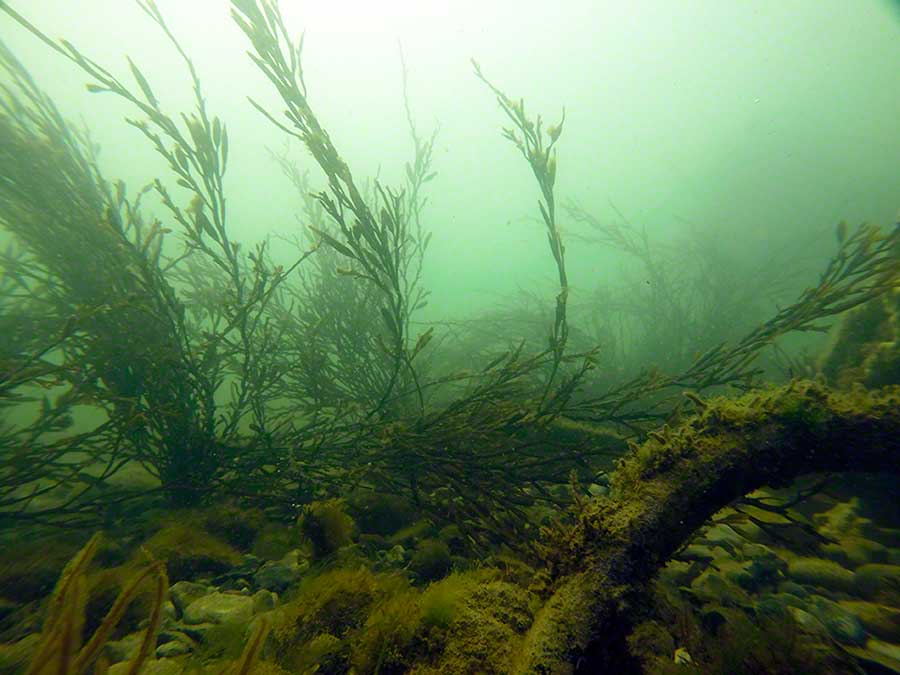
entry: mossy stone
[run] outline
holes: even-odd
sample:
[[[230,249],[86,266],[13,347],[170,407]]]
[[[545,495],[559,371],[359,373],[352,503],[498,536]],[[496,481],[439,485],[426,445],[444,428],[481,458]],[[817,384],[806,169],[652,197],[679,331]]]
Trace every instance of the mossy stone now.
[[[853,578],[853,585],[858,594],[865,599],[879,599],[885,604],[900,604],[900,566],[884,564],[869,564],[858,567]]]
[[[837,602],[842,608],[856,617],[868,632],[879,639],[894,643],[900,643],[900,609],[869,602],[856,600],[844,600]]]
[[[691,588],[693,594],[702,601],[714,603],[727,607],[742,607],[750,604],[750,597],[743,589],[731,582],[715,570],[710,569],[705,571],[692,583]]]
[[[872,563],[889,563],[889,549],[881,544],[862,537],[848,537],[835,543],[823,545],[822,552],[826,557],[843,565],[853,568]]]
[[[414,573],[418,581],[424,583],[438,580],[447,575],[452,567],[452,560],[450,550],[447,544],[437,539],[426,539],[421,542],[414,553],[409,565],[410,571]]]
[[[228,544],[208,533],[188,523],[170,522],[142,545],[157,559],[165,560],[170,581],[192,580],[204,574],[220,574],[240,564],[242,560],[240,553]]]
[[[196,516],[202,529],[219,538],[241,551],[248,551],[267,523],[265,516],[261,510],[253,508],[243,508],[231,503],[223,503],[200,511]]]
[[[797,558],[789,561],[787,577],[799,583],[818,587],[833,591],[842,591],[847,592],[853,590],[854,576],[853,572],[832,561],[818,558]]]
[[[858,618],[838,604],[827,599],[818,596],[813,598],[809,606],[810,611],[827,629],[831,637],[843,644],[858,646],[864,644],[866,637],[866,631]]]

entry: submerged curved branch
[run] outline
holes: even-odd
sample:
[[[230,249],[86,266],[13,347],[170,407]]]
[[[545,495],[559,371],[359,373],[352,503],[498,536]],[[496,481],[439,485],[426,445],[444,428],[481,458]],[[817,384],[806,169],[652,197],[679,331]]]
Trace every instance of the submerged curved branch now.
[[[801,381],[768,391],[750,393],[736,400],[722,398],[708,403],[696,402],[702,410],[677,430],[665,428],[621,461],[612,481],[612,496],[591,501],[581,511],[572,525],[552,533],[546,551],[556,578],[555,591],[538,615],[528,634],[516,673],[572,673],[578,661],[609,658],[609,653],[625,648],[623,639],[630,625],[628,611],[650,580],[681,545],[719,509],[762,486],[783,483],[805,473],[824,471],[863,471],[900,473],[900,454],[896,440],[900,435],[900,388],[894,387],[878,391],[834,392],[816,383]],[[598,656],[601,645],[606,656]]]

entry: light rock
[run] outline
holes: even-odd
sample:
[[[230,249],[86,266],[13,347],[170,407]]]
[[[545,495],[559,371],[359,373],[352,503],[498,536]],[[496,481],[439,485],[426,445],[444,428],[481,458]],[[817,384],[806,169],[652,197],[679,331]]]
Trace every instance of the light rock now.
[[[211,623],[218,624],[236,622],[246,623],[253,617],[253,598],[243,595],[226,594],[216,592],[193,601],[184,611],[184,623],[191,624]]]

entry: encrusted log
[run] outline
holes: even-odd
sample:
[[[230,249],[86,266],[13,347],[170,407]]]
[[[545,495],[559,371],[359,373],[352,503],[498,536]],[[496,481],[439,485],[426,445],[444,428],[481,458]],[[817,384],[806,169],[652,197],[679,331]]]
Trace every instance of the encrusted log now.
[[[872,391],[835,392],[812,382],[796,382],[770,391],[750,393],[738,399],[719,399],[704,403],[697,400],[698,414],[676,430],[664,429],[622,460],[613,478],[611,497],[591,501],[584,507],[574,525],[552,537],[548,547],[556,579],[555,590],[532,625],[516,667],[517,673],[571,673],[581,664],[593,672],[600,672],[618,650],[622,654],[629,625],[627,609],[676,550],[719,509],[762,486],[783,484],[804,473],[861,471],[900,473],[900,387]]]

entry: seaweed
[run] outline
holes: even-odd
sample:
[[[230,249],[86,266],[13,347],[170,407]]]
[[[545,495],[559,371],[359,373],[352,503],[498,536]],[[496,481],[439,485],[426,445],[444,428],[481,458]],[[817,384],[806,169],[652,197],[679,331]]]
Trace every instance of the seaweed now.
[[[86,572],[99,544],[99,535],[95,535],[70,562],[64,570],[50,599],[40,641],[33,658],[26,672],[30,675],[53,672],[77,675],[88,671],[100,655],[100,651],[128,606],[135,598],[142,584],[149,579],[153,582],[154,593],[147,627],[137,653],[131,661],[127,672],[131,675],[136,674],[155,648],[157,634],[162,616],[162,608],[168,589],[168,580],[162,563],[154,562],[137,571],[124,587],[97,629],[82,646],[81,638],[86,600]]]

